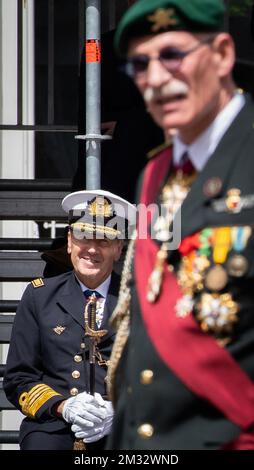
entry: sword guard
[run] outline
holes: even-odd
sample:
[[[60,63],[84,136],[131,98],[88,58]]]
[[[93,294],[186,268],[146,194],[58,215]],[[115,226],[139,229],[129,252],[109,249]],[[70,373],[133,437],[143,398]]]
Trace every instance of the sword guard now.
[[[92,327],[91,329],[87,323],[85,326],[85,331],[86,335],[95,338],[101,338],[107,334],[108,332],[108,330],[93,330]]]

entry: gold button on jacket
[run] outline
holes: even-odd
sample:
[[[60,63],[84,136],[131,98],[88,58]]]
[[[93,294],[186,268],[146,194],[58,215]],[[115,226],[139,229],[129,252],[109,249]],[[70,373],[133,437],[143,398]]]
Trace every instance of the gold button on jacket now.
[[[154,374],[152,370],[150,370],[146,369],[148,370],[143,370],[140,375],[140,383],[144,385],[148,385],[152,383]]]
[[[148,423],[145,423],[138,427],[137,431],[140,437],[144,439],[148,439],[151,438],[154,432],[154,429],[152,425]]]
[[[72,377],[76,379],[78,379],[80,376],[80,372],[78,370],[74,370],[72,373]]]
[[[74,361],[78,363],[82,361],[82,356],[78,355],[75,355],[74,357]]]

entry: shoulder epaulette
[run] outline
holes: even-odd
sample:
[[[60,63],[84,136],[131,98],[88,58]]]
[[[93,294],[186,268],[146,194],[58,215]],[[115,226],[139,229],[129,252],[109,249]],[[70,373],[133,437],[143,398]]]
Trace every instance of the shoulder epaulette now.
[[[42,278],[38,278],[36,279],[35,279],[32,281],[31,282],[34,288],[36,288],[44,286],[44,282]]]
[[[147,158],[150,159],[155,157],[156,156],[165,149],[170,147],[172,143],[172,139],[170,137],[170,140],[168,140],[165,142],[164,142],[151,150],[147,153]]]

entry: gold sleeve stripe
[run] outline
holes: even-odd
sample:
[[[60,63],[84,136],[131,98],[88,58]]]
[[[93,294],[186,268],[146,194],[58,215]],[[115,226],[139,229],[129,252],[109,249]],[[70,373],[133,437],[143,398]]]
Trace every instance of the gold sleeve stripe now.
[[[35,392],[34,392],[30,395],[30,399],[29,400],[31,406],[41,394],[48,390],[48,388],[46,385],[45,387],[41,387],[41,389],[40,389]]]
[[[30,403],[33,403],[34,399],[35,399],[44,391],[48,388],[48,386],[43,384],[43,385],[33,387],[29,393],[29,399]]]
[[[57,392],[50,387],[45,384],[38,384],[32,388],[29,392],[24,392],[20,395],[19,399],[19,403],[22,409],[22,412],[27,416],[31,418],[35,418],[36,413],[48,400],[54,396],[62,396]]]
[[[22,398],[22,402],[24,400],[24,396],[26,397],[29,392],[30,401],[32,399],[36,393],[41,391],[49,387],[45,384],[39,384],[32,387],[32,389],[28,392],[24,392],[20,397],[19,402]]]

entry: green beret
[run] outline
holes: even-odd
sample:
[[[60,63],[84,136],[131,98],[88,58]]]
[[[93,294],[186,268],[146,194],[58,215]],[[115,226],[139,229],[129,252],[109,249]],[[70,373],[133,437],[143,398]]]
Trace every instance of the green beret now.
[[[115,45],[118,52],[123,55],[127,53],[129,39],[133,37],[139,37],[145,35],[149,35],[174,30],[182,30],[194,32],[211,32],[222,31],[224,24],[224,16],[225,8],[222,0],[138,0],[123,16],[117,28],[115,39]]]

